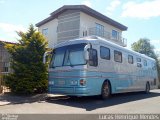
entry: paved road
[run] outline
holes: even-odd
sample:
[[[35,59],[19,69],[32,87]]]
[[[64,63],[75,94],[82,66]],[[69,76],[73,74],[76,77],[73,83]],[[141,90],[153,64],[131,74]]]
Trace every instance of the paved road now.
[[[112,96],[113,97],[109,99],[104,101],[99,99],[98,97],[88,97],[72,98],[65,96],[53,96],[46,100],[44,100],[43,96],[39,96],[38,98],[20,97],[6,96],[0,96],[0,113],[35,113],[42,113],[40,114],[49,113],[126,113],[160,113],[160,89],[158,90],[152,90],[150,94],[138,93],[117,94]]]

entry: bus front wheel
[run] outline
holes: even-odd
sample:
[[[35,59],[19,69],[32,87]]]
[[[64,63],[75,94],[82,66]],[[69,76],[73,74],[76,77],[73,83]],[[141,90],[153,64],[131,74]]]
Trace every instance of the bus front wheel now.
[[[110,81],[105,81],[102,86],[101,95],[102,100],[103,99],[106,99],[110,97],[111,95],[111,86],[109,82]]]

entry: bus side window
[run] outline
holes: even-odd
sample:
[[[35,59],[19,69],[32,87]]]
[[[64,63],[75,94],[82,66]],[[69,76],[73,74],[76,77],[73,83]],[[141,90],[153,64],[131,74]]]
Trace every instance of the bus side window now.
[[[152,63],[152,70],[156,70],[156,64],[154,63]]]
[[[128,63],[133,64],[134,63],[133,58],[133,56],[132,55],[128,55]]]
[[[142,65],[141,63],[137,63],[137,67],[140,67],[141,69]]]
[[[137,62],[141,62],[141,58],[137,58]]]
[[[119,62],[122,63],[122,53],[119,51],[114,50],[114,60],[115,62]]]
[[[141,58],[137,57],[136,61],[137,59],[137,67],[141,68],[142,66],[141,62]]]
[[[144,60],[143,63],[144,66],[147,66],[147,60]]]
[[[106,47],[101,46],[100,49],[100,57],[103,59],[110,60],[110,49]]]
[[[89,65],[91,66],[95,66],[95,68],[98,64],[97,50],[95,49],[89,49]]]

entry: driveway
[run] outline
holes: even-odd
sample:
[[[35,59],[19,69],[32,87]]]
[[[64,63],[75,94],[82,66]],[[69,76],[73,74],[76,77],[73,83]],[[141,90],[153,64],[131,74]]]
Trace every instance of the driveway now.
[[[83,113],[81,114],[90,113],[88,114],[97,113],[148,113],[160,113],[160,89],[156,89],[158,90],[152,90],[149,95],[142,92],[136,93],[130,93],[111,95],[113,96],[109,99],[105,100],[101,100],[97,97],[93,96],[94,97],[81,97],[75,98],[66,96],[54,95],[48,95],[47,99],[45,94],[41,95],[31,96],[30,97],[6,95],[0,95],[0,113],[11,113],[15,114],[20,113],[44,114],[55,113],[59,114],[68,113],[66,114],[73,113]]]

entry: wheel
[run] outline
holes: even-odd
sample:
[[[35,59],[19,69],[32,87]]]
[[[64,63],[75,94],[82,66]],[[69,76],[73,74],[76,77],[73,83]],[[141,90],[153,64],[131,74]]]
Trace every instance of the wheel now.
[[[150,89],[150,85],[148,81],[146,84],[146,86],[145,93],[149,93]]]
[[[102,86],[101,94],[101,98],[104,99],[106,99],[110,97],[111,95],[111,87],[109,81],[105,81]]]

